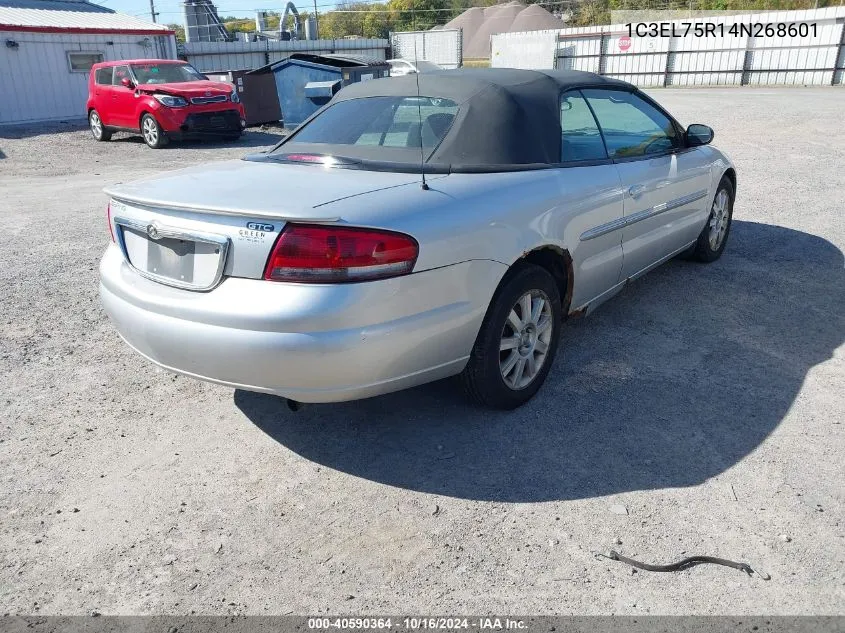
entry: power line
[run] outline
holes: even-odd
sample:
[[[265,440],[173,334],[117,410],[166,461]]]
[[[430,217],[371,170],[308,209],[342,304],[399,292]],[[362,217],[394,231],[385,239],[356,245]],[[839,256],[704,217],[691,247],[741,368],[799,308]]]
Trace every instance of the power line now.
[[[314,6],[315,14],[319,8],[328,9],[322,12],[324,16],[329,13],[348,14],[387,14],[410,13],[413,9],[379,9],[375,8],[363,9],[348,9],[336,8],[340,6],[350,6],[345,3],[325,3],[319,4],[315,2]],[[450,13],[459,14],[473,8],[492,8],[498,5],[484,5],[480,6],[455,7],[434,9],[415,9],[416,13]],[[242,20],[249,20],[255,14],[256,9],[228,8],[217,8],[218,14],[226,13],[233,17],[239,17],[235,14],[247,14]],[[550,7],[562,6],[577,7],[584,4],[578,0],[549,0],[535,3],[539,6]],[[671,8],[675,3],[670,0],[658,0],[648,4],[648,9]],[[179,10],[167,11],[158,10],[154,15],[182,15],[183,11]],[[151,11],[138,12],[129,14],[137,17],[147,16],[154,11],[151,0]],[[372,3],[373,7],[378,6],[387,7],[386,3]],[[491,16],[486,19],[497,19],[497,16]],[[501,16],[501,19],[509,19],[510,16]],[[101,0],[106,3],[111,0]],[[757,10],[767,10],[765,7]]]
[[[316,3],[312,6],[316,9],[320,8],[329,9],[323,13],[331,12],[344,13],[408,13],[414,9],[379,9],[375,8],[365,9],[345,9],[337,7],[350,6],[357,4],[368,4],[355,2],[345,3],[330,2],[326,3]],[[454,7],[435,9],[415,9],[416,12],[462,12],[474,8],[493,8],[498,5],[471,5],[464,7]],[[258,10],[270,10],[268,9],[250,9],[217,7],[218,14],[223,13],[235,14],[239,13],[252,15]],[[539,6],[573,5],[579,4],[579,0],[551,0],[535,3]],[[387,3],[380,3],[376,2],[369,5],[373,7],[387,7]],[[183,13],[179,10],[172,11],[159,11],[159,13],[172,14]],[[143,15],[148,12],[139,12],[132,15]]]

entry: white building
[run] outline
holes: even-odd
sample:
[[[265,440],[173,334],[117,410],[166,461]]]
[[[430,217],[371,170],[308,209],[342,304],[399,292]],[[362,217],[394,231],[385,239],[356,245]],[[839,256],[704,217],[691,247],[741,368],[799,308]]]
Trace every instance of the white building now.
[[[719,13],[712,15],[659,21],[652,17],[652,24],[661,24],[668,35],[648,33],[649,23],[626,22],[615,24],[540,31],[497,34],[491,37],[492,66],[531,69],[559,68],[588,71],[627,81],[642,87],[700,85],[845,85],[845,6],[831,6],[817,9],[741,14]]]
[[[168,27],[118,13],[108,8],[81,0],[0,0],[0,124],[78,118],[84,118],[88,76],[91,64],[101,61],[140,58],[176,58],[176,43],[174,34]]]

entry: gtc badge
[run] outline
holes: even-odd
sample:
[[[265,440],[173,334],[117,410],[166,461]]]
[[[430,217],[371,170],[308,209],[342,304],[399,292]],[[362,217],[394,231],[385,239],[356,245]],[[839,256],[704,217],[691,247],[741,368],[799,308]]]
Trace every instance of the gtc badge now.
[[[255,231],[272,232],[274,231],[274,226],[271,224],[266,224],[255,222],[248,222],[246,225],[247,229]]]
[[[159,239],[159,231],[157,227],[153,224],[149,224],[146,229],[148,235],[150,239],[155,240]]]

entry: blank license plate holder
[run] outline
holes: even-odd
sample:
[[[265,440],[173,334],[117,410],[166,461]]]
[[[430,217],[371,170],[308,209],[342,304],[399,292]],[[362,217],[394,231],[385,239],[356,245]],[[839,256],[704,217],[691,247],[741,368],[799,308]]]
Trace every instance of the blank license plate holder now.
[[[162,277],[189,284],[194,282],[194,257],[196,249],[196,242],[172,238],[162,238],[158,240],[147,239],[147,272]]]

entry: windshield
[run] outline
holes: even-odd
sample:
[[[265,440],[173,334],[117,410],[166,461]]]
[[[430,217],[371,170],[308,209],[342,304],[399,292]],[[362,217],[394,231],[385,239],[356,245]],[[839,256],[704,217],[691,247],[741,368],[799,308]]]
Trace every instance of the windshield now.
[[[394,161],[419,160],[421,145],[428,157],[447,134],[459,108],[454,101],[438,98],[407,96],[403,97],[372,97],[342,101],[329,107],[293,134],[290,139],[275,149],[271,154],[285,154],[302,151],[301,146],[308,145],[308,151],[323,151],[334,155],[373,160]]]
[[[160,63],[162,64],[133,64],[131,68],[139,84],[152,84],[177,83],[197,81],[205,79],[205,77],[189,64]]]

